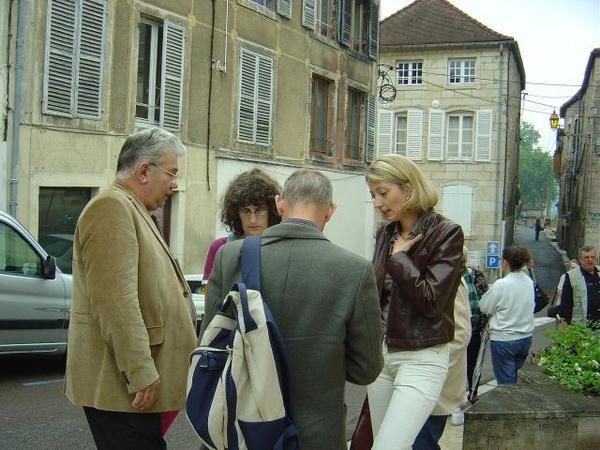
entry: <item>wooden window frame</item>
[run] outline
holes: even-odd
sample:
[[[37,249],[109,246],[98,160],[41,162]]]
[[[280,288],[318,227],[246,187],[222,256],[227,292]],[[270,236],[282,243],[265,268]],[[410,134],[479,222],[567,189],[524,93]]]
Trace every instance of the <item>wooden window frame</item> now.
[[[349,159],[358,161],[363,160],[364,156],[365,128],[366,118],[365,116],[366,110],[367,94],[365,92],[352,88],[348,88],[346,115],[347,124],[346,143],[345,156]],[[353,143],[351,138],[353,130],[356,125],[358,125],[358,135],[356,139],[357,150],[356,155],[353,155]],[[357,124],[352,120],[353,116],[354,99],[358,98],[359,108]]]
[[[334,81],[319,75],[313,73],[311,83],[311,91],[312,95],[311,100],[311,122],[310,145],[310,153],[326,156],[331,156],[332,150],[330,147],[330,125],[329,121],[331,93],[333,82]],[[325,142],[325,149],[318,149],[316,145],[317,127],[319,126],[318,115],[318,85],[321,83],[325,83],[327,95],[325,95],[323,108],[324,110],[325,121],[323,121]]]

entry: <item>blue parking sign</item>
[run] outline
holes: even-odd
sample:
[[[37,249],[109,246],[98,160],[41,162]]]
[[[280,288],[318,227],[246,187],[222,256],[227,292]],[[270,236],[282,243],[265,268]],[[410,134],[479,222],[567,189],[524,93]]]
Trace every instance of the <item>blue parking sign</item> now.
[[[488,255],[486,259],[486,264],[487,268],[494,269],[498,269],[500,266],[500,257],[497,255]]]
[[[499,241],[487,241],[487,256],[499,256],[500,254],[500,245]]]

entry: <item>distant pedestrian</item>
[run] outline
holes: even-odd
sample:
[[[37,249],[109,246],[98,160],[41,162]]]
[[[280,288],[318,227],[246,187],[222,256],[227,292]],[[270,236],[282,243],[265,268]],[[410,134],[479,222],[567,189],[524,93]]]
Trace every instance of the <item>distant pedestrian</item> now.
[[[498,384],[515,384],[517,380],[517,373],[524,363],[528,355],[531,345],[534,326],[534,283],[521,269],[530,260],[530,255],[527,249],[523,247],[508,247],[502,251],[502,268],[508,274],[493,283],[487,293],[483,295],[479,305],[482,313],[490,316],[489,325],[493,371]]]
[[[540,232],[541,231],[543,227],[542,226],[540,217],[536,217],[534,227],[535,240],[538,241]]]
[[[463,235],[461,227],[433,210],[438,200],[437,193],[420,170],[411,160],[399,155],[386,155],[374,161],[367,170],[366,177],[374,204],[387,222],[377,231],[374,258],[375,272],[385,321],[384,368],[375,382],[367,388],[374,437],[373,450],[405,449],[410,447],[438,401],[448,372],[450,345],[455,336],[454,315],[454,302],[461,279],[461,260],[463,256]]]
[[[383,364],[381,352],[382,332],[379,304],[373,268],[370,262],[331,243],[321,232],[335,211],[331,182],[320,172],[298,169],[286,181],[281,195],[276,197],[277,208],[283,218],[282,222],[267,229],[262,235],[261,258],[261,294],[270,308],[281,331],[289,365],[291,408],[294,421],[298,429],[299,448],[309,450],[346,450],[346,442],[344,393],[345,381],[363,385],[375,380]],[[207,284],[205,325],[209,323],[220,308],[233,283],[241,279],[240,251],[243,241],[237,240],[223,246],[217,254],[212,276]]]
[[[66,395],[74,404],[83,406],[97,449],[166,449],[163,434],[176,412],[184,407],[189,355],[196,345],[195,313],[188,285],[176,260],[152,219],[150,212],[162,206],[177,187],[178,159],[186,150],[177,136],[158,128],[151,128],[130,135],[125,141],[118,157],[115,182],[88,204],[80,216],[74,236],[73,287],[65,384]]]
[[[567,323],[588,321],[596,322],[596,326],[600,325],[600,278],[599,274],[600,266],[597,265],[597,251],[595,247],[587,244],[578,251],[579,266],[569,271],[565,276],[562,288],[561,301],[556,312],[559,316],[567,321]]]

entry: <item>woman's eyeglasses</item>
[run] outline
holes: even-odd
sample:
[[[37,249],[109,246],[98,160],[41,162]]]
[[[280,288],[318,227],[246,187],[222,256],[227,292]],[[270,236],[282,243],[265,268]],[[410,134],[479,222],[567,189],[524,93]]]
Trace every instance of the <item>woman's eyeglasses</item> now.
[[[244,207],[239,209],[239,213],[241,217],[245,217],[246,218],[251,216],[254,215],[257,217],[263,217],[267,215],[268,213],[268,209],[266,208],[258,208]]]

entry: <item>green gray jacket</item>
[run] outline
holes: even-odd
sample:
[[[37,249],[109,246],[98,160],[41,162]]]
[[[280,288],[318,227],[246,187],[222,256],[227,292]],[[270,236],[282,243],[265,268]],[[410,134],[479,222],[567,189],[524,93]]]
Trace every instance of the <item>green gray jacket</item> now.
[[[373,383],[383,366],[381,350],[382,340],[381,314],[372,265],[368,261],[333,244],[319,232],[306,226],[291,224],[278,224],[264,231],[261,252],[261,280],[263,299],[269,304],[283,336],[290,370],[290,382],[293,416],[299,431],[300,450],[346,450],[344,391],[346,381],[363,385]],[[207,289],[203,330],[218,311],[233,283],[241,279],[240,258],[241,240],[229,243],[219,250]]]

